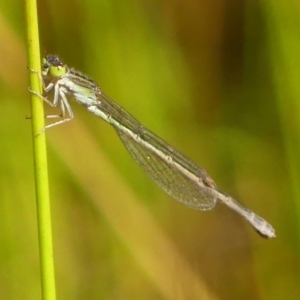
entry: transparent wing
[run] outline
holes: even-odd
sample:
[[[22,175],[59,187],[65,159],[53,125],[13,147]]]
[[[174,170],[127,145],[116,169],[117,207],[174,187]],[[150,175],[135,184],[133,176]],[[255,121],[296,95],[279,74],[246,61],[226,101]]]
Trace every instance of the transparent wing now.
[[[127,134],[123,131],[116,128],[121,139],[134,159],[151,178],[168,194],[180,202],[192,208],[202,210],[208,210],[213,208],[217,202],[216,193],[210,188],[205,186],[202,179],[207,176],[204,170],[193,163],[177,151],[169,146],[155,135],[149,131],[145,129],[138,131],[139,139]],[[164,158],[146,147],[143,147],[143,143],[136,142],[141,139],[150,145],[152,145],[162,153]],[[178,168],[178,164],[193,174],[192,178]]]
[[[92,103],[88,110],[100,117],[113,126],[128,150],[134,159],[142,168],[164,191],[177,200],[192,208],[203,210],[208,210],[213,208],[216,204],[219,193],[214,182],[209,176],[204,169],[195,164],[178,151],[173,148],[153,133],[144,127],[131,115],[115,102],[104,94],[99,90],[97,94],[97,101]]]

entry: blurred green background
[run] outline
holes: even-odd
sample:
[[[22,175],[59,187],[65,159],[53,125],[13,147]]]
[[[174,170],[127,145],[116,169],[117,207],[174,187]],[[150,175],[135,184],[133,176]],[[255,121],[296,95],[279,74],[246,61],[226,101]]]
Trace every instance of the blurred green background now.
[[[271,223],[276,229],[277,239],[267,241],[258,236],[244,220],[221,204],[208,213],[191,210],[165,195],[139,168],[127,152],[112,128],[74,103],[75,120],[47,131],[55,261],[58,299],[300,299],[299,221],[300,133],[300,25],[299,6],[296,1],[199,1],[85,0],[39,1],[39,15],[42,55],[46,53],[59,54],[64,61],[94,78],[104,92],[136,117],[140,122],[205,168],[221,188]],[[36,211],[33,172],[31,125],[26,118],[30,113],[26,56],[24,2],[0,0],[0,84],[1,88],[0,147],[0,261],[0,299],[41,299]]]

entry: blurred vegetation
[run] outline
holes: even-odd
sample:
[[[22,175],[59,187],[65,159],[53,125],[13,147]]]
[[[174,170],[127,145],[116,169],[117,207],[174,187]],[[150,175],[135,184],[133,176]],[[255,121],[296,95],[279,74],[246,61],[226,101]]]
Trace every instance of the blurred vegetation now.
[[[300,42],[299,5],[293,1],[177,1],[51,0],[39,2],[41,48],[47,53],[59,54],[63,60],[95,79],[107,95],[114,99],[146,126],[208,170],[220,187],[270,222],[276,229],[277,238],[269,241],[261,239],[245,221],[222,205],[207,213],[193,211],[167,197],[139,168],[128,154],[112,128],[87,112],[84,108],[74,104],[75,120],[47,132],[57,287],[58,299],[300,299],[299,243],[300,111],[299,64]],[[23,2],[0,0],[0,78],[1,96],[0,141],[1,243],[0,299],[40,299],[40,281],[30,121],[25,118],[29,113],[28,81],[26,55],[24,13]]]

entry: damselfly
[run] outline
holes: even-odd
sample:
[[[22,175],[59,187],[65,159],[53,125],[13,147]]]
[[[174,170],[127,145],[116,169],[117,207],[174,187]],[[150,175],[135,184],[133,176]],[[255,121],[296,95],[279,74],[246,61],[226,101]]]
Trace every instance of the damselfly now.
[[[191,208],[202,210],[210,210],[220,201],[239,214],[247,220],[260,235],[266,238],[271,238],[275,237],[275,231],[272,226],[263,219],[228,195],[218,189],[215,183],[205,170],[197,165],[146,128],[141,125],[138,121],[112,100],[103,94],[100,88],[91,78],[72,68],[70,68],[55,55],[47,55],[43,60],[42,73],[38,74],[46,94],[52,90],[54,91],[54,98],[52,103],[47,97],[32,91],[53,108],[60,104],[61,114],[56,116],[62,119],[46,126],[43,131],[48,128],[58,125],[71,120],[74,116],[71,106],[66,95],[72,95],[76,102],[85,106],[88,111],[101,118],[113,126],[124,144],[134,159],[151,178],[168,194],[180,202]],[[48,82],[47,86],[44,84]]]

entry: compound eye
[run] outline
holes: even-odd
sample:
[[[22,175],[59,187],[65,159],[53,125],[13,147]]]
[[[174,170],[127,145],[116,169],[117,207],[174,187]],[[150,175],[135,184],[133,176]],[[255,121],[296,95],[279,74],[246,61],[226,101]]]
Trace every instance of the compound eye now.
[[[66,66],[58,65],[54,65],[50,66],[49,70],[49,74],[53,77],[61,77],[67,73],[67,71]]]

